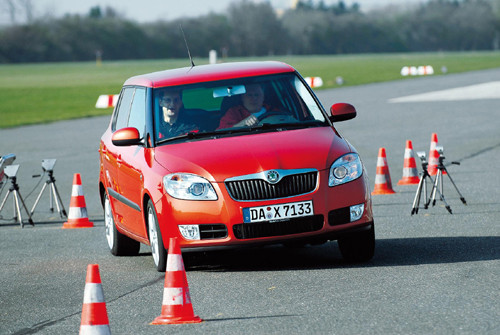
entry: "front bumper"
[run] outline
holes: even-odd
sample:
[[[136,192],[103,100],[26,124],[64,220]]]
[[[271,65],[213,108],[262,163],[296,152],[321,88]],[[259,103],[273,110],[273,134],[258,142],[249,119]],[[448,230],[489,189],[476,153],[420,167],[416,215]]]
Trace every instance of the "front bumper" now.
[[[370,228],[373,224],[373,217],[371,199],[365,173],[361,178],[345,184],[333,187],[328,187],[327,183],[329,171],[319,171],[318,187],[312,193],[288,198],[262,201],[236,201],[231,198],[226,189],[224,183],[213,184],[219,197],[217,201],[189,201],[174,199],[165,194],[155,203],[164,242],[168,248],[168,237],[177,237],[182,248],[196,248],[247,245],[263,243],[263,244],[284,243],[295,240],[312,241],[311,243],[336,239],[344,234],[351,233]],[[304,201],[312,200],[314,207],[314,215],[284,220],[244,223],[243,208],[264,206]],[[190,240],[183,237],[180,232],[178,225],[199,225],[200,233],[200,240]],[[349,213],[350,206],[364,204],[364,210],[360,219],[351,222]]]

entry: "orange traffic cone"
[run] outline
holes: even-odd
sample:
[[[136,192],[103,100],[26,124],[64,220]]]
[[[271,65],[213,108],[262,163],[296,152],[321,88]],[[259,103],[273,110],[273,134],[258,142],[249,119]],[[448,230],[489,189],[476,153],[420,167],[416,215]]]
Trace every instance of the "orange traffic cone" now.
[[[93,227],[93,223],[88,220],[85,198],[84,197],[80,174],[76,172],[74,175],[72,191],[68,219],[68,221],[63,224],[63,229],[74,228],[86,228]]]
[[[438,170],[437,167],[439,163],[439,159],[440,155],[436,149],[438,142],[437,134],[432,132],[431,141],[429,155],[429,161],[427,169],[428,173],[432,176],[436,175]],[[442,174],[446,174],[445,170]]]
[[[403,175],[401,180],[399,180],[398,185],[405,185],[418,184],[420,180],[417,168],[411,140],[406,140],[406,146],[404,156]]]
[[[186,274],[181,252],[176,238],[170,238],[169,245],[164,287],[163,299],[161,315],[154,319],[151,324],[170,324],[197,323],[204,321],[194,314],[189,291]]]
[[[392,185],[386,155],[385,148],[380,148],[378,156],[375,181],[374,191],[373,189],[372,195],[385,194],[390,194],[397,193],[392,189]]]
[[[87,268],[87,272],[83,303],[80,330],[80,335],[94,334],[98,335],[111,334],[109,324],[106,306],[104,298],[98,264],[89,264]]]

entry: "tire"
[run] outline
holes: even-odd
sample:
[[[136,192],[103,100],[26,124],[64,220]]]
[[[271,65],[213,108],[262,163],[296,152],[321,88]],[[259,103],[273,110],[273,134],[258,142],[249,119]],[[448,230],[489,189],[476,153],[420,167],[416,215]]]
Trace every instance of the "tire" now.
[[[375,235],[374,226],[372,223],[371,229],[351,236],[339,239],[338,243],[340,251],[344,259],[350,262],[363,262],[368,261],[373,258],[375,249]]]
[[[148,233],[151,249],[152,254],[155,266],[158,272],[165,272],[166,269],[167,253],[164,247],[163,240],[159,226],[157,217],[155,209],[153,203],[149,199],[147,206],[147,217]]]
[[[117,230],[115,224],[108,194],[106,192],[104,202],[104,210],[105,230],[106,238],[111,254],[118,256],[134,256],[138,255],[140,247],[140,243],[124,235]]]

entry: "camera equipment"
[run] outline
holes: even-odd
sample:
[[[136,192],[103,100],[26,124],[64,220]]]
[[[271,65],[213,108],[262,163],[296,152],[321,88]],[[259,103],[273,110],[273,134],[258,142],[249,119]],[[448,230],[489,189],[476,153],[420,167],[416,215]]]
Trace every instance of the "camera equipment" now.
[[[2,170],[6,167],[5,166],[11,165],[12,163],[16,158],[15,154],[6,154],[8,155],[1,156],[0,159],[0,171],[4,171]]]
[[[16,179],[17,172],[19,168],[19,165],[9,165],[4,168],[4,172],[7,177],[11,182],[11,186],[8,192],[2,202],[0,206],[0,213],[2,209],[3,209],[9,195],[13,194],[14,211],[15,215],[13,219],[19,221],[21,227],[25,227],[23,222],[21,213],[20,204],[21,203],[24,209],[28,215],[29,223],[34,226],[30,213],[28,211],[24,201],[19,191],[19,187],[17,183],[17,177]]]
[[[67,216],[64,206],[57,188],[55,182],[56,181],[53,175],[53,169],[56,163],[56,159],[45,159],[41,162],[43,171],[47,173],[48,175],[47,179],[40,192],[35,202],[31,211],[32,216],[45,189],[49,185],[50,189],[49,194],[50,198],[49,199],[49,208],[51,212],[54,212],[53,202],[55,202],[58,211],[61,218]]]
[[[13,154],[6,154],[8,155],[1,156],[0,159],[0,195],[5,186],[4,183],[4,175],[5,177],[4,169],[6,166],[11,165],[16,158],[17,157]]]
[[[423,161],[421,162],[425,162],[426,160],[426,153],[423,151],[419,151],[418,153],[417,151],[417,156]]]
[[[417,152],[418,157],[421,159],[422,165],[422,171],[420,179],[414,199],[412,208],[411,215],[418,213],[421,197],[422,189],[427,199],[427,178],[429,178],[433,184],[434,181],[427,171],[428,163],[426,159],[426,155],[425,152]],[[427,209],[428,207],[428,203],[426,198],[424,208]]]
[[[437,167],[438,171],[431,191],[431,195],[428,200],[426,204],[426,209],[432,200],[433,207],[436,202],[436,192],[440,194],[440,199],[445,203],[445,207],[451,215],[452,211],[450,207],[446,202],[443,193],[443,174],[446,173],[450,180],[460,197],[460,199],[464,205],[467,205],[465,198],[463,197],[443,163],[445,156],[443,155],[444,151],[442,147],[436,147],[436,149],[440,155],[439,160]],[[460,165],[460,163],[454,161],[450,164]]]

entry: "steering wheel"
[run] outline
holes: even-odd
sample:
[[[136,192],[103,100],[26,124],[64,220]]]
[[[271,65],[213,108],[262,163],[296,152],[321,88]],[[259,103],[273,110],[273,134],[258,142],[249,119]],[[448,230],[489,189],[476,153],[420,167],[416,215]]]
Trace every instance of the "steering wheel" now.
[[[289,112],[280,110],[270,110],[272,111],[267,111],[256,119],[258,119],[258,124],[261,125],[264,123],[278,123],[289,122],[298,121],[292,116],[291,116]]]

